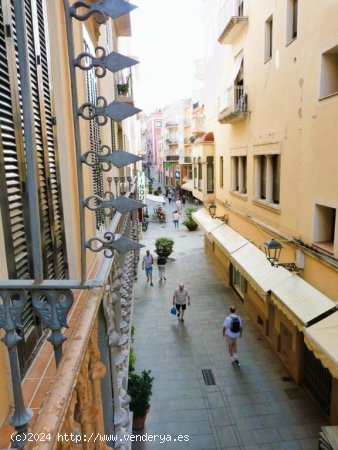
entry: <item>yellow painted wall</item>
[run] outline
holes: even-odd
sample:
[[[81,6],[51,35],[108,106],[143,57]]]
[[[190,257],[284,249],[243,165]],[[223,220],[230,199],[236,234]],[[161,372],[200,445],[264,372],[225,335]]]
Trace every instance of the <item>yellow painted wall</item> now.
[[[319,93],[322,53],[338,44],[336,25],[338,17],[338,3],[333,0],[326,0],[322,2],[298,2],[298,37],[288,45],[286,38],[287,2],[260,1],[259,9],[253,0],[245,0],[248,16],[248,27],[229,45],[218,45],[213,18],[218,20],[216,2],[208,0],[205,12],[208,34],[206,65],[205,108],[207,128],[215,134],[215,178],[216,198],[220,204],[227,202],[232,206],[229,215],[229,225],[260,247],[264,241],[273,237],[281,241],[283,248],[281,262],[295,261],[295,247],[287,244],[279,234],[301,239],[308,245],[313,243],[315,226],[314,219],[315,202],[338,207],[338,128],[335,124],[338,116],[338,94],[324,100],[319,100]],[[281,158],[280,200],[279,211],[255,203],[254,154],[263,145],[279,147]],[[249,112],[246,119],[230,124],[223,125],[218,122],[218,98],[230,84],[234,58],[240,51],[244,51],[244,84],[248,97]],[[338,298],[338,274],[337,269],[324,263],[307,251],[305,255],[305,269],[299,275],[333,300]],[[231,157],[239,148],[247,152],[247,194],[239,196],[231,193]],[[264,22],[273,14],[273,56],[268,62],[264,62]],[[224,160],[224,185],[220,188],[220,155]],[[268,232],[251,222],[251,218],[271,228]],[[338,258],[338,221],[336,221],[336,254]],[[231,213],[236,210],[240,215]]]

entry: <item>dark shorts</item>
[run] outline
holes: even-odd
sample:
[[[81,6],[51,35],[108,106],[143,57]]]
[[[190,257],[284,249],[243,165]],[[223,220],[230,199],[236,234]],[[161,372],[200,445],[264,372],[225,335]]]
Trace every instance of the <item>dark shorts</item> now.
[[[182,310],[186,310],[186,304],[180,305],[181,304],[176,304],[176,308],[179,312],[182,307]]]
[[[152,273],[152,265],[151,267],[145,268],[146,275],[151,275]]]

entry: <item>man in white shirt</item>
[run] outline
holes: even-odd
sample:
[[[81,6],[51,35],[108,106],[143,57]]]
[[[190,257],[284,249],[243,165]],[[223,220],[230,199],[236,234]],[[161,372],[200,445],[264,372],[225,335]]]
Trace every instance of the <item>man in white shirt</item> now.
[[[187,301],[189,307],[190,305],[191,300],[187,290],[184,288],[184,284],[179,284],[179,288],[174,291],[173,300],[173,305],[177,307],[176,308],[178,312],[178,319],[182,322],[184,322],[183,318],[184,314],[184,312],[186,309],[186,305]]]
[[[241,318],[236,314],[236,307],[231,305],[230,309],[230,313],[225,319],[223,325],[223,337],[226,337],[228,345],[229,352],[232,364],[240,365],[238,360],[237,353],[237,341],[238,337],[242,337],[243,326]]]

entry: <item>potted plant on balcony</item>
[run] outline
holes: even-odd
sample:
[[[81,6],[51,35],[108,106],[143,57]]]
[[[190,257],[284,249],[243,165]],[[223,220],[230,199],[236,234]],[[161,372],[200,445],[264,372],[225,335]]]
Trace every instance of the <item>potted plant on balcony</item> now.
[[[174,240],[170,238],[162,237],[155,240],[155,252],[160,256],[165,256],[166,258],[173,252]]]
[[[181,223],[186,226],[189,231],[193,231],[197,229],[198,228],[198,224],[196,223],[192,217],[192,213],[197,211],[197,209],[190,207],[189,207],[185,209],[185,220]]]
[[[131,397],[130,408],[133,413],[133,430],[142,430],[144,427],[146,416],[149,410],[150,406],[150,398],[152,393],[152,389],[154,378],[150,376],[151,372],[150,370],[143,370],[141,374],[133,372],[129,374],[128,385],[128,393]]]
[[[129,90],[129,88],[128,83],[124,83],[126,84],[117,84],[117,89],[118,95],[127,95],[127,94]]]

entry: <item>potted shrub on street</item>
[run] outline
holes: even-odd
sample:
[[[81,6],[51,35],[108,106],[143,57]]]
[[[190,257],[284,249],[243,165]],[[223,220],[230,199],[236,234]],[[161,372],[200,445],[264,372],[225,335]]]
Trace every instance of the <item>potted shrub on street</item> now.
[[[192,217],[192,213],[197,211],[197,209],[190,207],[189,207],[185,209],[185,220],[181,223],[186,226],[189,231],[193,231],[197,229],[198,228],[198,224],[194,221]]]
[[[162,256],[168,257],[173,251],[174,241],[173,239],[164,237],[162,237],[155,240],[155,251],[157,255]]]
[[[141,374],[133,372],[129,374],[128,385],[128,393],[131,398],[130,408],[133,413],[133,430],[141,430],[144,428],[146,417],[150,407],[150,398],[152,393],[152,389],[154,378],[150,376],[151,371],[143,370]]]

